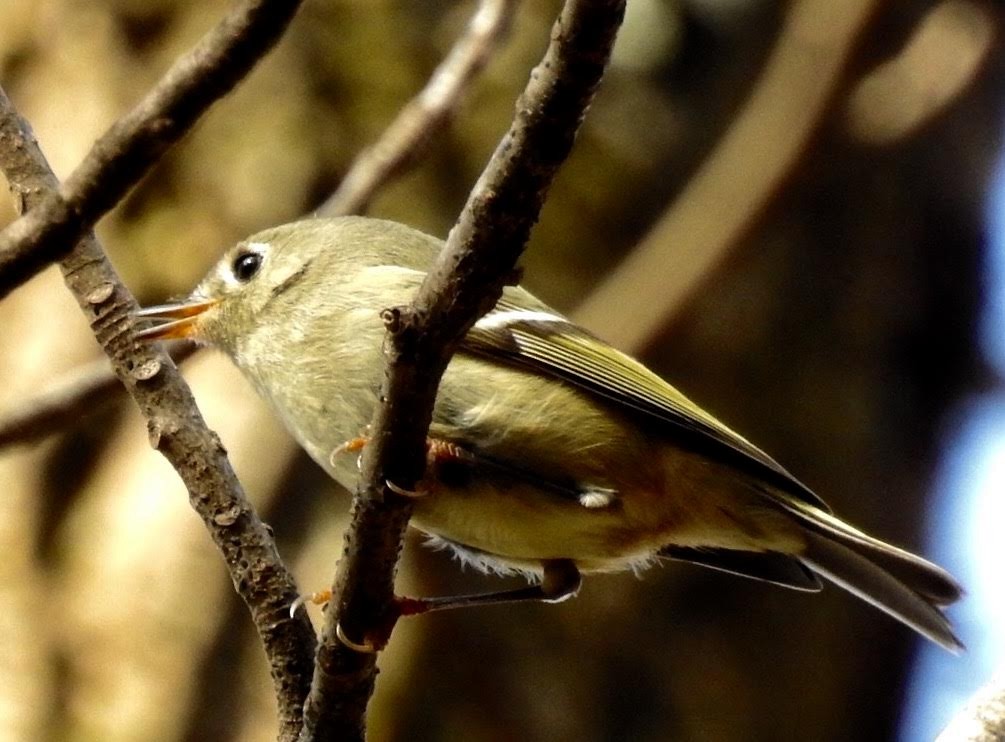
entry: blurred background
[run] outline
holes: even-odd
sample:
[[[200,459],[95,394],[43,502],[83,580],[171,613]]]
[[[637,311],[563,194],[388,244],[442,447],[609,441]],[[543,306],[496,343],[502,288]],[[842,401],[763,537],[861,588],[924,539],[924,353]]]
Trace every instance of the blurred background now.
[[[609,73],[570,161],[558,177],[524,261],[526,285],[615,344],[634,352],[719,417],[767,450],[853,524],[940,561],[963,579],[969,597],[951,612],[970,651],[959,659],[926,645],[905,628],[836,588],[808,596],[673,562],[645,573],[592,577],[574,602],[447,613],[402,621],[382,661],[369,723],[373,740],[929,740],[1005,659],[1005,596],[1000,580],[1005,469],[1005,166],[1000,154],[1005,90],[1001,3],[984,0],[632,0]],[[128,401],[113,395],[55,435],[0,450],[0,740],[267,740],[275,736],[271,683],[253,628],[174,472],[148,445],[144,424]],[[332,192],[351,163],[420,88],[467,23],[472,3],[309,0],[280,46],[98,228],[100,239],[141,303],[186,293],[226,246],[254,231],[310,213]],[[57,174],[65,178],[92,144],[229,6],[222,0],[5,0],[0,5],[0,81],[32,125]],[[185,363],[185,375],[306,592],[330,585],[350,501],[299,450],[223,357],[201,352]],[[522,3],[507,40],[420,166],[382,191],[368,211],[444,236],[511,116],[515,97],[543,52],[558,2]],[[87,326],[52,268],[0,303],[0,416],[101,357]],[[465,571],[412,533],[401,566],[401,590],[424,595],[499,588],[499,581]],[[0,225],[15,218],[11,203],[0,198]]]

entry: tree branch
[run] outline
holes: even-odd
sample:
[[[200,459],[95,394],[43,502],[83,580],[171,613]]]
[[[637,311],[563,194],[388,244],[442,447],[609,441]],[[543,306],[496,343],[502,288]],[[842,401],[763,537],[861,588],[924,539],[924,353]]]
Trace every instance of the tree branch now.
[[[431,138],[447,125],[475,77],[482,71],[501,40],[507,33],[517,4],[516,0],[481,0],[467,28],[435,71],[422,91],[405,105],[377,142],[359,155],[335,192],[318,209],[319,215],[330,216],[364,213],[379,188],[411,167],[424,153]]]
[[[476,76],[481,72],[509,29],[518,0],[482,0],[466,30],[420,93],[406,104],[376,143],[357,157],[337,190],[317,211],[330,216],[362,213],[380,189],[415,165],[427,151],[429,141],[447,125]],[[118,379],[105,362],[81,367],[38,396],[5,412],[0,419],[0,447],[32,441],[55,432],[123,389]],[[194,349],[186,347],[186,357]]]
[[[879,6],[879,0],[848,0],[838,5],[828,0],[807,0],[791,4],[778,42],[747,103],[716,148],[682,193],[632,252],[573,312],[573,319],[626,352],[639,354],[663,329],[761,215],[795,167],[833,99],[850,55],[869,19]]]
[[[895,55],[879,64],[860,79],[849,92],[843,106],[844,126],[850,135],[869,145],[887,147],[914,135],[938,118],[975,83],[999,47],[999,12],[993,5],[962,0],[943,0],[933,4],[917,22],[909,38]]]
[[[410,504],[386,488],[387,481],[412,489],[423,474],[425,438],[439,380],[456,346],[477,318],[495,304],[504,285],[513,278],[515,262],[522,252],[555,173],[569,153],[586,110],[603,73],[624,11],[624,0],[568,0],[553,29],[551,43],[518,102],[515,119],[474,188],[442,252],[411,305],[384,311],[389,333],[386,378],[363,463],[362,483],[353,503],[353,518],[334,585],[335,598],[327,613],[311,691],[305,711],[304,740],[362,739],[365,727],[365,709],[376,679],[375,656],[346,649],[335,637],[340,624],[349,636],[385,639],[396,616],[393,589],[394,570],[411,511]]]
[[[961,712],[957,714],[943,732],[937,737],[936,742],[999,742],[1005,738],[1005,672],[1002,672],[975,695]]]
[[[245,0],[199,41],[188,54],[178,59],[154,88],[131,111],[120,119],[97,141],[86,157],[62,185],[45,193],[26,214],[0,232],[0,299],[61,256],[68,253],[77,239],[88,230],[132,188],[171,145],[179,140],[212,103],[230,91],[277,42],[303,0]]]
[[[224,557],[235,588],[247,604],[268,656],[279,705],[280,740],[295,739],[301,725],[303,700],[307,693],[315,641],[314,631],[302,613],[296,621],[288,616],[288,607],[298,594],[294,581],[280,559],[270,530],[261,522],[241,488],[217,436],[206,427],[187,386],[168,355],[161,348],[138,343],[133,337],[131,316],[138,307],[130,292],[124,287],[92,233],[87,235],[59,262],[66,284],[77,300],[115,372],[146,419],[151,445],[162,453],[176,469],[189,491],[190,503],[203,520]],[[0,165],[15,195],[19,211],[50,203],[58,183],[29,129],[0,88]]]
[[[29,443],[64,429],[109,402],[124,388],[106,360],[100,360],[72,369],[40,394],[5,411],[0,418],[0,451],[9,446]],[[188,344],[171,353],[172,360],[178,365],[196,350],[195,345]]]

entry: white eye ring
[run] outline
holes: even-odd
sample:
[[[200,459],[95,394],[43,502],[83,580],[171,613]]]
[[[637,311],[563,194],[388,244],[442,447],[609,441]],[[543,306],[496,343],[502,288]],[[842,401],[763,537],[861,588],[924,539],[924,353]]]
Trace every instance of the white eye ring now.
[[[231,270],[236,280],[242,283],[246,283],[252,279],[260,269],[262,261],[262,256],[259,252],[246,251],[238,254],[232,263]]]
[[[254,242],[244,246],[231,262],[230,269],[230,274],[236,282],[243,284],[249,282],[260,270],[266,252],[270,246],[266,243]]]

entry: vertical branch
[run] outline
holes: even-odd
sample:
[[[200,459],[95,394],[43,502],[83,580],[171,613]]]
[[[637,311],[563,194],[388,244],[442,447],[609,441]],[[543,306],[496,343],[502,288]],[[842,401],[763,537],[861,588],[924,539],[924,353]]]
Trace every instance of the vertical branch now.
[[[280,739],[295,739],[301,725],[302,703],[307,693],[316,638],[310,625],[302,615],[295,621],[288,616],[288,607],[298,594],[293,580],[278,554],[270,531],[258,517],[239,484],[217,436],[205,425],[188,387],[163,349],[137,343],[133,337],[131,316],[138,307],[132,295],[121,282],[92,233],[87,235],[59,262],[66,283],[90,323],[97,340],[109,358],[115,372],[139,408],[146,421],[151,445],[162,453],[176,469],[188,489],[191,504],[203,520],[224,557],[235,588],[247,604],[266,651],[276,690],[280,722]],[[15,194],[19,210],[34,209],[38,204],[49,203],[59,184],[25,122],[20,118],[4,91],[0,88],[0,166]]]
[[[130,317],[138,308],[89,230],[197,120],[213,102],[231,90],[278,41],[302,0],[243,0],[186,55],[178,59],[142,101],[104,134],[64,184],[59,185],[31,133],[0,89],[0,162],[23,216],[0,232],[0,299],[58,257],[66,283],[89,321],[115,372],[146,418],[151,443],[173,464],[188,489],[191,503],[203,520],[224,557],[235,588],[248,605],[266,650],[276,688],[281,739],[294,739],[299,732],[316,638],[307,618],[289,619],[286,609],[298,594],[293,580],[280,559],[271,533],[258,517],[239,484],[218,438],[207,428],[184,381],[163,349],[140,346],[133,338]]]
[[[425,438],[439,381],[453,351],[471,325],[495,304],[523,249],[555,173],[569,153],[588,106],[605,69],[624,10],[624,0],[568,0],[553,29],[551,43],[518,102],[515,118],[472,192],[438,260],[410,306],[388,309],[383,312],[389,333],[387,375],[364,459],[361,488],[354,500],[354,515],[334,584],[336,600],[327,613],[314,678],[306,709],[303,739],[363,739],[365,727],[365,709],[376,679],[375,655],[358,653],[340,644],[336,636],[339,626],[349,635],[385,641],[396,617],[393,588],[394,569],[412,507],[386,487],[387,481],[412,489],[423,474]]]

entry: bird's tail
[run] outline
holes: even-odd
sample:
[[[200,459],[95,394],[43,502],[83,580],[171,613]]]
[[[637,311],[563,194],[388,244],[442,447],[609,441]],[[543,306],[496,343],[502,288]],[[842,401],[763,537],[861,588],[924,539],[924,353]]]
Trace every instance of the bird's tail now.
[[[807,568],[872,604],[951,652],[958,653],[964,648],[941,609],[961,598],[963,590],[950,574],[941,568],[911,553],[880,541],[857,530],[830,514],[808,504],[786,499],[786,507],[803,526],[807,548],[797,557]]]

